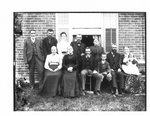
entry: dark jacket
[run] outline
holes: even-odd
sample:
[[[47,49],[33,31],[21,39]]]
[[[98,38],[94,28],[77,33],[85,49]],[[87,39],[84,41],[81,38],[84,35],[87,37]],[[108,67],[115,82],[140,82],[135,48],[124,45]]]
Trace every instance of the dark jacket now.
[[[63,58],[63,61],[62,66],[64,70],[67,70],[67,68],[72,67],[73,67],[73,70],[77,70],[78,65],[77,58],[75,55],[67,55],[69,54],[65,55]]]
[[[73,43],[72,41],[70,45],[73,47],[73,54],[75,54],[78,58],[80,60],[82,52],[83,53],[85,53],[85,47],[86,47],[84,43],[82,43],[81,42],[80,47],[77,42],[74,41]]]
[[[83,55],[82,58],[82,70],[85,69],[91,69],[93,72],[93,70],[97,70],[97,65],[94,57],[91,55],[89,59],[86,58],[86,55]]]
[[[98,62],[98,72],[101,73],[106,72],[110,72],[110,67],[108,62],[106,61],[103,65],[102,62],[100,62],[102,61]]]
[[[23,54],[24,52],[23,58],[24,56],[24,62],[27,63],[30,61],[31,61],[33,54],[34,49],[33,44],[30,38],[26,38],[28,39],[25,39],[24,44],[24,49]],[[43,53],[42,42],[41,40],[36,38],[35,41],[36,48],[38,57],[41,59],[42,62],[44,59]]]
[[[57,46],[57,39],[54,37],[47,37],[43,39],[43,45],[44,57],[46,58],[47,55],[51,54],[51,47],[53,46]]]
[[[92,46],[91,47],[91,53],[95,58],[98,62],[101,61],[101,54],[105,52],[104,51],[103,47],[99,46],[94,46],[96,45]]]
[[[117,69],[121,68],[121,55],[119,53],[115,53],[114,56],[114,58],[111,52],[110,51],[107,55],[107,59],[106,59],[109,64],[111,69],[115,70],[119,70]]]

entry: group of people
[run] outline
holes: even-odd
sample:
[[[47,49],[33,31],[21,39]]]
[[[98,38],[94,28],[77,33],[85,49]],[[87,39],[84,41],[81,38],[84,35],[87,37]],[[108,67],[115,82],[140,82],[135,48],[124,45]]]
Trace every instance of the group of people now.
[[[36,39],[36,30],[31,30],[30,33],[31,36],[25,40],[24,45],[24,58],[25,64],[28,64],[29,68],[29,77],[31,88],[34,89],[35,85],[34,74],[35,66],[37,67],[37,71],[39,75],[39,94],[45,96],[51,96],[62,95],[65,97],[74,97],[86,94],[85,86],[87,77],[90,76],[96,80],[94,90],[94,94],[100,95],[101,91],[101,84],[105,77],[108,81],[112,94],[116,94],[118,89],[119,94],[125,93],[125,78],[126,74],[139,75],[139,71],[136,65],[137,61],[129,51],[129,48],[127,47],[124,48],[126,54],[120,55],[122,54],[117,53],[117,46],[114,44],[112,44],[112,48],[110,52],[106,54],[97,37],[93,40],[94,46],[88,47],[83,43],[81,41],[82,37],[79,33],[75,39],[72,43],[67,42],[67,35],[64,31],[60,35],[61,39],[59,44],[57,40],[53,35],[54,33],[52,29],[47,29],[47,37],[43,39]]]

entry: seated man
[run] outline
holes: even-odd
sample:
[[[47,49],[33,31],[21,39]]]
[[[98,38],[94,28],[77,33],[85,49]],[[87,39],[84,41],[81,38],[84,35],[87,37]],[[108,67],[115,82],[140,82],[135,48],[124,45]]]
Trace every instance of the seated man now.
[[[104,77],[106,77],[106,79],[110,82],[112,79],[111,70],[109,64],[106,60],[106,55],[104,52],[101,57],[101,60],[98,64],[98,70],[97,68],[99,77],[101,77],[102,78],[102,82]],[[101,88],[101,84],[100,82],[100,86]]]
[[[107,59],[106,59],[108,62],[110,66],[111,70],[112,78],[113,94],[116,94],[116,90],[118,90],[119,94],[123,94],[121,93],[124,92],[125,84],[124,80],[124,76],[122,72],[121,71],[121,56],[118,52],[117,54],[117,46],[113,44],[112,47],[111,51],[107,54]]]
[[[85,51],[85,55],[82,56],[82,68],[81,75],[82,89],[82,95],[85,95],[85,87],[86,79],[87,75],[92,75],[92,77],[96,78],[95,91],[93,92],[97,95],[99,95],[100,89],[100,85],[102,78],[103,77],[99,76],[96,70],[97,67],[95,61],[94,57],[91,55],[91,51],[90,48],[87,47]]]

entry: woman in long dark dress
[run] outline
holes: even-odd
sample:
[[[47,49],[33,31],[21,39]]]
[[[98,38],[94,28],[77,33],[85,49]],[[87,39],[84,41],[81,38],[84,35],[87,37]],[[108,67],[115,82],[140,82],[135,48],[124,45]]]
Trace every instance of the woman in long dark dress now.
[[[73,53],[73,48],[70,46],[67,48],[68,54],[64,56],[63,61],[62,68],[63,66],[63,73],[64,73],[62,81],[63,85],[63,96],[66,97],[75,97],[79,95],[79,91],[77,79],[77,69],[78,65],[76,56]]]
[[[61,69],[62,67],[62,61],[60,57],[57,53],[57,49],[54,45],[51,49],[51,52],[53,52],[49,55],[47,55],[44,67],[45,69],[43,84],[43,86],[40,94],[46,96],[56,96],[56,95],[58,91],[58,86],[59,86],[62,73]]]

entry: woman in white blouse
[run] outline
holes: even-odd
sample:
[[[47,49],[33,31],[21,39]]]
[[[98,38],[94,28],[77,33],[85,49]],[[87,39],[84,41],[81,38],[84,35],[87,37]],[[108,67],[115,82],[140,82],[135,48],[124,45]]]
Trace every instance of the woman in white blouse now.
[[[51,50],[51,54],[49,55],[47,55],[44,67],[45,69],[43,84],[42,90],[41,91],[41,95],[52,96],[56,96],[56,95],[58,91],[58,89],[60,85],[60,81],[62,73],[61,69],[62,67],[62,58],[61,60],[60,55],[57,54],[57,48],[54,46],[52,46]]]
[[[67,47],[70,45],[68,41],[67,40],[67,34],[64,32],[60,33],[61,40],[60,41],[57,45],[58,51],[58,52],[61,56],[63,58],[65,54],[66,56],[67,52]]]

